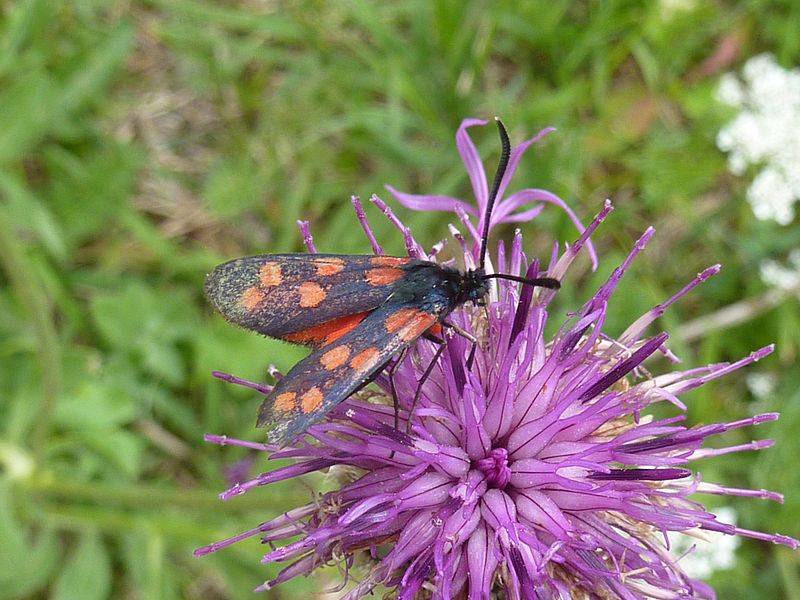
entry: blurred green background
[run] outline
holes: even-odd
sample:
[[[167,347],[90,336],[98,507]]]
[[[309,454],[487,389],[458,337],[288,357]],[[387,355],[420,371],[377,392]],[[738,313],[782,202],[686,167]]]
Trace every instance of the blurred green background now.
[[[560,129],[527,155],[513,185],[548,188],[566,199],[586,223],[609,196],[618,207],[595,238],[602,266],[594,275],[584,260],[560,293],[559,317],[585,299],[650,223],[659,232],[622,283],[607,330],[618,334],[634,316],[662,300],[710,263],[723,262],[724,271],[674,308],[661,322],[686,366],[734,359],[774,340],[777,353],[746,371],[778,375],[776,392],[761,400],[750,394],[742,371],[686,396],[691,423],[731,420],[766,411],[782,411],[781,421],[714,440],[720,446],[768,436],[779,440],[774,448],[701,462],[705,481],[784,492],[786,504],[702,497],[710,506],[733,505],[743,527],[800,536],[798,309],[797,297],[774,298],[759,276],[759,263],[800,245],[800,226],[757,221],[743,198],[750,179],[730,176],[714,136],[733,115],[713,100],[718,78],[755,54],[769,50],[786,66],[800,62],[800,9],[796,1],[694,2],[305,2],[174,0],[127,2],[30,0],[0,4],[0,523],[0,598],[250,598],[251,589],[278,571],[258,564],[263,550],[254,539],[200,560],[190,553],[200,545],[240,532],[309,499],[320,478],[262,489],[224,504],[215,496],[226,486],[222,470],[244,455],[202,442],[207,431],[260,441],[264,433],[253,428],[258,396],[211,379],[213,368],[264,382],[270,362],[285,369],[301,355],[298,350],[232,327],[210,311],[201,294],[204,275],[219,261],[250,253],[300,251],[297,218],[309,219],[320,251],[368,253],[370,248],[351,212],[349,195],[378,193],[391,202],[385,182],[404,191],[472,196],[452,138],[462,118],[502,115],[516,144],[549,124]],[[745,539],[737,551],[735,567],[710,578],[721,598],[799,598],[798,554]],[[524,231],[529,249],[545,252],[553,239],[572,241],[576,231],[562,213],[549,209]],[[446,215],[416,214],[392,204],[427,246],[446,236]],[[336,581],[335,569],[327,576],[297,580],[266,596],[291,599]],[[403,252],[401,237],[370,207],[371,223],[389,251]],[[718,327],[712,316],[741,300],[750,300],[742,323]],[[497,158],[496,133],[487,127],[472,135],[490,166]],[[711,316],[702,335],[685,323]]]

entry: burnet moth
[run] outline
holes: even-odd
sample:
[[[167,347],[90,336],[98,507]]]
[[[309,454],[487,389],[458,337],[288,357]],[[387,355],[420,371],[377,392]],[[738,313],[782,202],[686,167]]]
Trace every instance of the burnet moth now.
[[[312,347],[312,353],[293,367],[263,400],[258,413],[257,427],[268,427],[268,441],[284,447],[380,372],[394,356],[408,348],[422,335],[434,336],[454,309],[467,302],[482,304],[488,292],[487,281],[493,278],[510,280],[533,286],[558,289],[559,281],[546,277],[528,279],[512,275],[484,272],[491,213],[510,156],[510,142],[503,124],[497,119],[502,145],[502,154],[487,203],[478,267],[464,272],[429,261],[407,257],[325,254],[285,254],[261,255],[236,259],[217,266],[207,277],[204,288],[207,297],[228,321],[267,336]]]

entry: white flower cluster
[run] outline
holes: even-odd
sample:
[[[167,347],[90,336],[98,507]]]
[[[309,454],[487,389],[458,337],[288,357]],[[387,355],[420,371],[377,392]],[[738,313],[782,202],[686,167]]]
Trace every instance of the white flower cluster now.
[[[715,532],[701,531],[697,530],[686,534],[670,533],[669,538],[672,545],[672,551],[675,556],[682,556],[680,564],[689,576],[699,579],[705,579],[716,571],[731,569],[735,566],[735,553],[740,541],[738,537]],[[733,508],[724,506],[714,510],[720,521],[735,525],[737,518],[736,512]]]
[[[760,271],[761,279],[766,283],[776,287],[785,291],[796,292],[800,289],[800,248],[791,250],[786,266],[774,260],[767,260],[762,263],[760,267]]]
[[[757,372],[746,375],[745,380],[747,386],[752,395],[760,401],[766,401],[773,395],[778,385],[778,379],[774,374],[765,372]]]
[[[734,174],[741,175],[750,164],[763,166],[747,191],[747,198],[756,216],[761,219],[772,219],[785,226],[794,219],[794,203],[800,200],[800,101],[800,69],[785,70],[777,63],[772,55],[762,54],[749,59],[743,69],[741,79],[730,73],[722,77],[717,94],[719,100],[740,110],[739,115],[718,134],[717,144],[720,149],[729,153],[729,168]]]
[[[697,0],[660,0],[659,5],[661,19],[662,18],[665,22],[677,17],[683,13],[687,13],[692,11],[696,8],[698,3]]]

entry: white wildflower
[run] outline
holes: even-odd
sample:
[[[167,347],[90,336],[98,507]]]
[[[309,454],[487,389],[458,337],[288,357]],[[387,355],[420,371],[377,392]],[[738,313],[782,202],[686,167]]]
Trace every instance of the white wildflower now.
[[[698,3],[697,0],[660,0],[659,4],[660,14],[663,20],[668,21],[683,13],[691,12],[696,8]]]
[[[760,272],[761,278],[765,283],[786,291],[800,292],[800,249],[793,249],[789,255],[787,264],[785,265],[773,260],[767,260],[762,263],[760,267]]]
[[[718,148],[729,153],[729,168],[734,174],[742,175],[750,164],[762,167],[747,192],[747,198],[756,216],[761,219],[772,219],[783,225],[792,222],[795,212],[794,205],[800,198],[800,137],[797,133],[800,129],[800,69],[787,70],[778,65],[772,55],[764,54],[749,59],[743,69],[741,80],[730,74],[721,79],[717,94],[719,100],[740,110],[736,118],[719,132],[717,139]]]
[[[703,531],[696,536],[686,534],[670,533],[669,537],[673,547],[673,555],[680,556],[694,546],[694,550],[681,559],[680,564],[689,576],[698,579],[706,579],[713,572],[732,568],[735,564],[735,552],[739,544],[739,537],[714,532]],[[735,525],[737,516],[735,510],[730,507],[720,507],[714,511],[720,521]]]
[[[761,372],[759,373],[750,373],[745,377],[746,384],[750,392],[759,400],[765,400],[772,396],[777,386],[778,382],[777,378],[773,373]]]

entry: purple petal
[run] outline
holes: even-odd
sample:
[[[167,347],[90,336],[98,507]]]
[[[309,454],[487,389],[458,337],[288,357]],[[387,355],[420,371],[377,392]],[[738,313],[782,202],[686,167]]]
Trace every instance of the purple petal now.
[[[469,598],[481,599],[490,597],[495,571],[499,563],[496,550],[496,544],[486,524],[481,523],[469,538],[466,550],[468,567],[471,574],[469,581]]]
[[[581,392],[577,400],[579,402],[586,402],[599,395],[639,365],[656,351],[668,337],[667,333],[662,333],[647,342],[640,348],[636,351],[632,353],[630,357],[622,361],[599,379],[591,384],[588,388]]]
[[[351,199],[357,218],[368,239],[375,255],[383,255],[384,253],[383,249],[377,240],[368,222],[363,206],[359,197],[354,195]]]
[[[579,232],[583,233],[586,229],[572,210],[564,201],[554,194],[546,190],[529,188],[516,192],[502,201],[496,208],[493,217],[493,222],[496,224],[513,221],[509,217],[514,211],[523,206],[532,202],[545,202],[553,204],[562,209],[569,217],[575,225]],[[593,267],[596,270],[598,262],[596,253],[591,241],[587,241],[587,249],[591,258]]]
[[[466,212],[477,216],[478,212],[475,206],[457,198],[444,195],[419,195],[402,192],[389,185],[383,186],[405,207],[413,210],[426,212],[435,211],[456,212],[457,207]]]
[[[313,241],[313,237],[310,231],[309,221],[303,220],[298,220],[297,223],[301,233],[305,245],[309,253],[316,254],[317,250],[315,246]]]
[[[483,165],[476,148],[467,131],[470,127],[487,125],[488,121],[477,119],[465,119],[462,122],[456,134],[456,143],[458,151],[467,170],[473,189],[477,203],[478,211],[482,216],[485,211],[488,198],[488,185]]]

